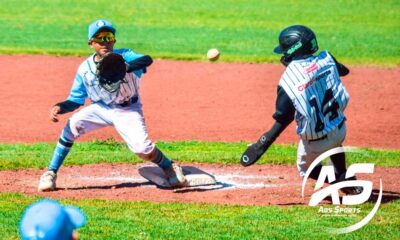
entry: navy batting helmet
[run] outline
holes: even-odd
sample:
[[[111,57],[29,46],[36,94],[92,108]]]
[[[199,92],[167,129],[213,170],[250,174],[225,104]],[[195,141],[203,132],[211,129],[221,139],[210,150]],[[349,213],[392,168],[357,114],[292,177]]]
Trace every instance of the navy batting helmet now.
[[[302,25],[294,25],[288,27],[281,31],[279,38],[279,44],[274,50],[275,53],[282,54],[288,59],[293,59],[297,58],[314,53],[318,50],[318,46],[317,42],[316,37],[313,31],[307,27]]]

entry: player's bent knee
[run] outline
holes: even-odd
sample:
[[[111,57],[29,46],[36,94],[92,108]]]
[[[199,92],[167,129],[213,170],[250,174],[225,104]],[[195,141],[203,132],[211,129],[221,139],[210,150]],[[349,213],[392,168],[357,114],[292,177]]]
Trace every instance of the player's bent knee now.
[[[62,136],[61,134],[62,139],[70,142],[73,142],[76,138],[72,132],[71,129],[70,125],[70,121],[68,119],[68,121],[64,128],[62,132]]]
[[[85,131],[84,130],[83,121],[77,120],[77,121],[71,118],[69,121],[69,125],[71,133],[73,134],[74,138],[78,138],[80,135],[84,134]]]

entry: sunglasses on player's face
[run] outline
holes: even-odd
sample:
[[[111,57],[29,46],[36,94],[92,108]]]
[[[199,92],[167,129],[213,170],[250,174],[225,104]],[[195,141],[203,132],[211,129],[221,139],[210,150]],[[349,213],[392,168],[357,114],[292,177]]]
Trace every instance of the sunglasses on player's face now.
[[[94,42],[98,43],[102,43],[115,42],[115,37],[113,33],[111,32],[101,32],[97,34],[91,39]]]

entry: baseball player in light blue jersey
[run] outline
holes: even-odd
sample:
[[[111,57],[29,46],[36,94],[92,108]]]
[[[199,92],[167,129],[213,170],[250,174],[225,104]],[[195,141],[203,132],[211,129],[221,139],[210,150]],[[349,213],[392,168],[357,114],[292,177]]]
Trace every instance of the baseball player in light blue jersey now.
[[[305,26],[296,25],[285,28],[279,35],[279,45],[274,49],[274,53],[283,54],[281,61],[286,67],[278,85],[276,104],[276,111],[273,116],[275,122],[271,129],[262,135],[256,143],[249,146],[240,158],[242,166],[248,166],[256,162],[287,126],[295,119],[297,127],[297,133],[300,137],[297,155],[297,165],[300,175],[304,176],[311,163],[322,153],[330,149],[341,146],[345,138],[346,130],[344,111],[349,100],[349,95],[341,81],[340,76],[346,76],[349,72],[348,68],[341,64],[328,51],[322,51],[317,56],[312,55],[319,49],[314,31]],[[336,179],[343,180],[346,172],[345,153],[330,156],[337,175]],[[317,179],[321,170],[322,166],[315,167],[309,177]],[[341,189],[347,193],[361,193],[360,187]]]
[[[97,20],[89,25],[88,34],[88,44],[95,52],[81,63],[78,69],[69,95],[66,101],[58,103],[51,109],[50,115],[51,121],[58,122],[58,115],[74,111],[84,104],[86,98],[90,98],[91,104],[72,115],[65,126],[62,132],[49,165],[48,170],[41,176],[38,188],[39,191],[50,191],[56,189],[57,172],[70,150],[75,140],[81,135],[97,129],[112,125],[128,145],[129,149],[144,160],[153,162],[164,170],[171,186],[176,187],[185,186],[186,180],[180,166],[169,159],[156,147],[148,137],[142,110],[142,105],[139,93],[139,87],[142,75],[152,63],[152,58],[147,55],[136,53],[129,49],[114,49],[116,29],[108,20]],[[123,81],[112,90],[104,88],[99,82],[96,72],[97,66],[102,57],[111,52],[122,55],[127,70]]]

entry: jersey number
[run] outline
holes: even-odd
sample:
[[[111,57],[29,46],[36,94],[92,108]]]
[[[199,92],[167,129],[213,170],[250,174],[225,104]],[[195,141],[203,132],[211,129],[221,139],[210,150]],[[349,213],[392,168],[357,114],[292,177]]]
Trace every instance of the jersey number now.
[[[335,99],[334,99],[332,90],[331,89],[327,89],[324,96],[322,103],[322,115],[325,116],[329,113],[330,113],[329,120],[331,121],[335,119],[339,115],[338,113],[339,105]],[[316,114],[316,120],[315,132],[319,132],[323,130],[325,127],[325,125],[323,121],[320,116],[321,111],[320,110],[317,103],[316,98],[315,96],[312,96],[309,101],[310,105],[313,107]]]

